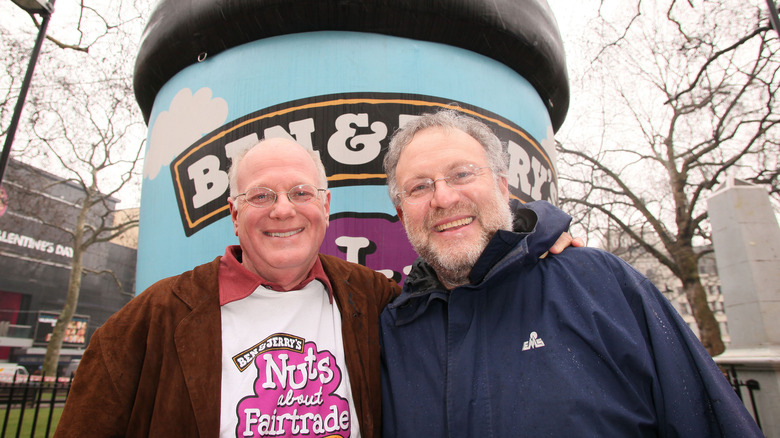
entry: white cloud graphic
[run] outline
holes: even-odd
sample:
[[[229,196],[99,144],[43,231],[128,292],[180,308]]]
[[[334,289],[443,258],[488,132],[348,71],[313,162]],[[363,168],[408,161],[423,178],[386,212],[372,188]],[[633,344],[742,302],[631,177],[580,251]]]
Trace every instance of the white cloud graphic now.
[[[179,91],[172,100],[169,109],[160,113],[155,122],[150,136],[149,147],[145,159],[144,178],[155,179],[163,166],[169,165],[171,161],[205,134],[224,124],[227,118],[228,110],[227,102],[221,98],[212,99],[212,91],[208,88],[201,88],[193,95],[190,89],[185,88]]]

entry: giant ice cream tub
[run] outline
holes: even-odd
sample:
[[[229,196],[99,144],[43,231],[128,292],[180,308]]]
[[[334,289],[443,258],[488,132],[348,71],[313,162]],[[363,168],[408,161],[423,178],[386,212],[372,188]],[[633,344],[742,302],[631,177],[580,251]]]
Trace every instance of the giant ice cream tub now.
[[[229,214],[227,171],[234,148],[269,137],[287,137],[318,151],[326,167],[331,195],[331,222],[321,251],[373,268],[401,281],[415,257],[388,196],[381,162],[391,134],[409,118],[442,107],[455,107],[488,123],[508,146],[511,161],[508,179],[512,196],[524,202],[540,199],[557,202],[557,180],[553,134],[563,122],[569,103],[569,90],[562,43],[554,17],[544,0],[319,0],[161,0],[150,17],[137,58],[134,85],[136,97],[149,127],[141,202],[137,274],[137,291],[162,278],[180,273],[222,254],[226,245],[237,244]]]

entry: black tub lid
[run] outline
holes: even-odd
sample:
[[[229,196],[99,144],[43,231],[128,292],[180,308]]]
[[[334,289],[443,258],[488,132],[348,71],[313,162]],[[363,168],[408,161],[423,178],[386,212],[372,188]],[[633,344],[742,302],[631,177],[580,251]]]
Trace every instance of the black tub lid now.
[[[513,69],[528,80],[542,97],[556,131],[564,121],[569,103],[569,86],[562,40],[554,17],[545,0],[161,0],[154,9],[144,32],[135,66],[134,92],[145,119],[148,123],[155,97],[164,84],[178,72],[197,62],[199,56],[204,53],[210,56],[245,43],[274,36],[303,32],[334,30],[368,32],[442,43],[470,50],[495,59]]]

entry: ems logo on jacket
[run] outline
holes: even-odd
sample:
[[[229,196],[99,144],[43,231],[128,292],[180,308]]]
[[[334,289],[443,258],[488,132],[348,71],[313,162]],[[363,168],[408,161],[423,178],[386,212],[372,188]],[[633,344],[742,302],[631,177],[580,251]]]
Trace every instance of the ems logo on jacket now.
[[[539,337],[536,331],[531,332],[529,340],[524,342],[522,350],[524,351],[536,348],[540,348],[545,346],[543,340]]]

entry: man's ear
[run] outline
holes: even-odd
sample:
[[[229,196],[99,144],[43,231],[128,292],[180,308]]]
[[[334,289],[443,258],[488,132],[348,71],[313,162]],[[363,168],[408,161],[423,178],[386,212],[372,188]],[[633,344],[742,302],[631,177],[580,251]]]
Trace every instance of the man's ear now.
[[[403,211],[400,207],[397,207],[395,208],[400,221],[402,224],[402,226],[404,222]]]
[[[323,204],[325,216],[326,229],[329,225],[330,207],[331,194],[330,190],[325,191],[325,196],[323,200]]]
[[[234,232],[237,237],[238,235],[238,219],[237,221],[238,211],[237,200],[229,196],[228,201],[231,217],[234,227]]]
[[[508,180],[506,176],[503,175],[498,177],[498,179],[497,183],[499,187],[499,189],[507,202],[508,202],[510,197],[510,193],[508,187]]]

